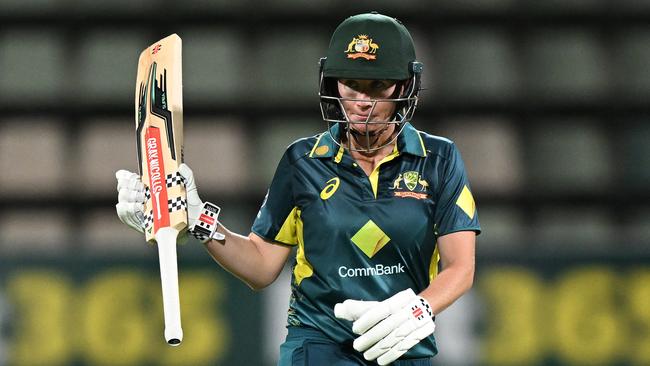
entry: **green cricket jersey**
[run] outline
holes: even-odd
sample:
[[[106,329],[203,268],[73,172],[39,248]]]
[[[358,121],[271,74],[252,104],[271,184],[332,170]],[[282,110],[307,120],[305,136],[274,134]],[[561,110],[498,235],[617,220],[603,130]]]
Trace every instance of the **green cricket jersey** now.
[[[335,318],[333,309],[335,304],[350,299],[382,301],[407,288],[411,288],[417,293],[426,288],[437,273],[439,256],[436,247],[436,237],[459,231],[480,231],[475,205],[459,151],[450,140],[420,132],[407,123],[399,137],[394,151],[380,162],[369,177],[345,150],[338,146],[328,132],[296,141],[288,147],[278,166],[265,200],[252,227],[253,232],[270,241],[298,247],[292,274],[292,292],[288,315],[288,326],[308,326],[319,330],[337,342],[350,344],[356,336],[351,329],[351,322]],[[438,352],[432,335],[418,344],[406,354],[405,358],[430,357]]]

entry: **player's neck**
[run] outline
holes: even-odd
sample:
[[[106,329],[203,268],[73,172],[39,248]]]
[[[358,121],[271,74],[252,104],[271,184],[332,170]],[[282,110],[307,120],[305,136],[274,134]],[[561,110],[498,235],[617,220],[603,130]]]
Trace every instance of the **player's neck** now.
[[[355,160],[368,176],[369,176],[379,163],[394,150],[396,142],[393,142],[379,149],[371,151],[350,151],[350,156]]]
[[[350,152],[358,152],[367,157],[371,157],[381,153],[389,146],[394,146],[394,143],[386,144],[388,142],[394,139],[394,135],[396,130],[395,125],[391,124],[383,129],[378,136],[371,136],[367,137],[362,133],[350,131],[349,135],[344,135],[342,143],[343,147],[350,147]],[[350,141],[347,141],[346,137],[350,137]],[[390,148],[388,152],[391,153]],[[387,146],[381,146],[387,144]]]

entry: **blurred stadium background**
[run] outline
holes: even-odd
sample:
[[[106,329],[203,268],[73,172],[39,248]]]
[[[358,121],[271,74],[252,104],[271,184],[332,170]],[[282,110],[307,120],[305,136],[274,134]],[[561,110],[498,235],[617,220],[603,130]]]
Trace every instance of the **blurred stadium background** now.
[[[415,127],[454,139],[462,151],[474,189],[484,233],[479,238],[475,289],[438,318],[439,365],[650,365],[650,189],[650,0],[437,0],[366,1],[284,0],[266,2],[209,0],[0,0],[0,291],[0,365],[273,365],[283,336],[290,267],[272,287],[256,294],[213,263],[198,243],[190,242],[179,249],[185,342],[175,350],[164,345],[156,251],[118,221],[113,209],[116,199],[114,172],[121,167],[136,170],[133,101],[137,57],[143,48],[167,34],[178,33],[184,40],[185,157],[196,173],[202,197],[222,205],[224,224],[241,233],[247,233],[283,150],[293,139],[323,131],[317,99],[317,60],[324,55],[331,32],[348,15],[373,10],[399,17],[412,31],[425,72],[421,104],[414,123]]]

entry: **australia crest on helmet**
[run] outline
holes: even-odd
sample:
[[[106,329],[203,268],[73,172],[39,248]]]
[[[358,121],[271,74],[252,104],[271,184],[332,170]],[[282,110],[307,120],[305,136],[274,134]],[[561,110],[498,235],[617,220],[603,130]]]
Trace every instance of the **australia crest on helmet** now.
[[[352,39],[349,43],[345,53],[347,53],[347,58],[353,59],[362,58],[368,60],[375,60],[377,56],[376,54],[378,49],[379,49],[379,45],[372,40],[369,35],[361,34]]]

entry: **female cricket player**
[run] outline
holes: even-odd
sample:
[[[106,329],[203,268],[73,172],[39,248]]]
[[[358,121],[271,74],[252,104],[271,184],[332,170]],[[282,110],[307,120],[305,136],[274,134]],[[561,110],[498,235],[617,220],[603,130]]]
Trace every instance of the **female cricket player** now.
[[[218,223],[211,225],[198,219],[205,210],[215,205],[200,200],[191,168],[182,164],[180,170],[187,188],[189,231],[200,239],[216,262],[254,289],[262,289],[276,280],[293,248],[297,247],[290,286],[292,291],[288,313],[288,336],[281,347],[279,366],[306,365],[430,365],[437,351],[434,335],[434,317],[472,287],[474,272],[475,238],[480,229],[474,201],[460,154],[452,141],[416,130],[410,123],[417,105],[422,65],[416,61],[413,40],[404,25],[396,19],[374,12],[348,17],[333,33],[326,57],[320,60],[320,103],[327,130],[319,135],[298,140],[289,146],[280,161],[266,197],[247,237],[234,233]],[[117,209],[120,219],[137,230],[143,231],[142,184],[136,174],[120,170],[117,174],[120,198]]]

